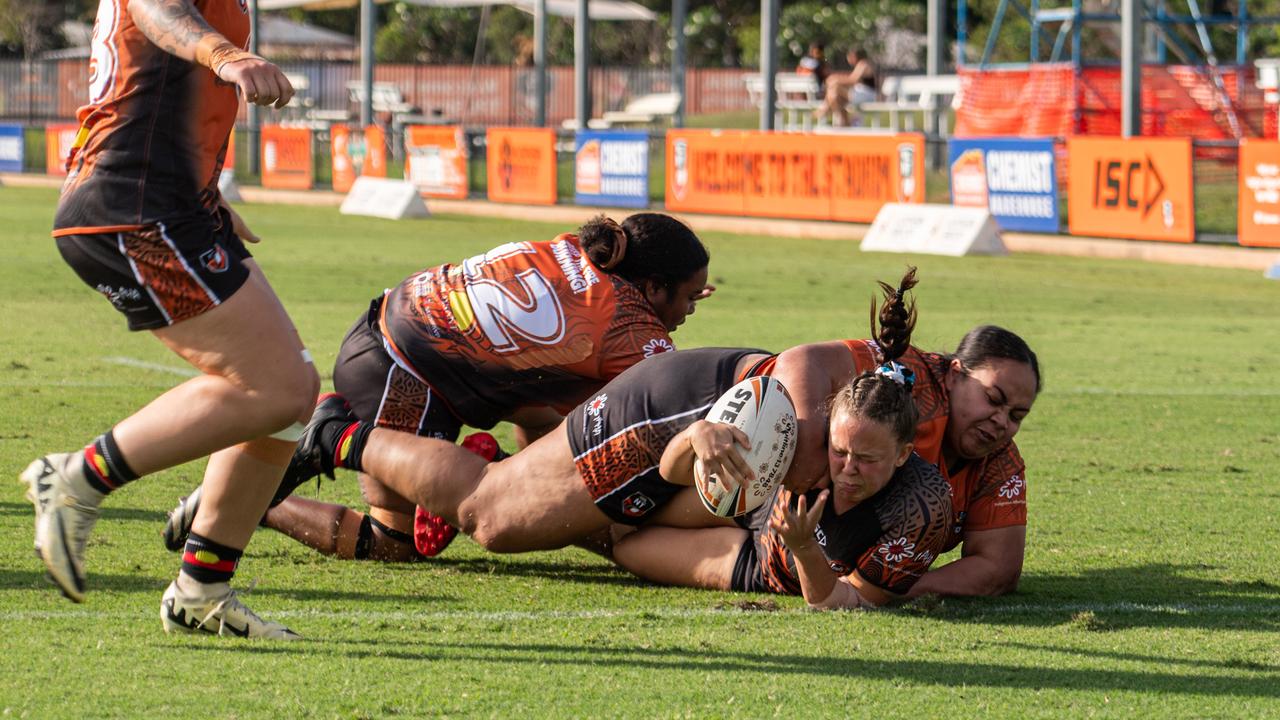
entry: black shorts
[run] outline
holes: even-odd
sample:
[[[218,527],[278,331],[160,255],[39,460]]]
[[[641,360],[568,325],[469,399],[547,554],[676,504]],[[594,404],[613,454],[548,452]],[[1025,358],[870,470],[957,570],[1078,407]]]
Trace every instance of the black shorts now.
[[[202,314],[231,297],[249,278],[249,270],[243,261],[252,256],[232,230],[229,214],[221,208],[217,216],[199,215],[162,222],[135,231],[70,235],[55,238],[56,244],[64,259],[85,283],[105,296],[119,312],[125,315],[130,330],[149,330],[165,327]]]
[[[737,381],[735,370],[740,358],[763,350],[707,348],[655,355],[640,362],[609,382],[596,396],[574,409],[566,418],[565,426],[577,470],[599,510],[618,523],[638,525],[685,487],[664,480],[657,469],[663,450],[672,438],[695,421],[704,417],[717,398]]]
[[[348,332],[340,348],[333,374],[335,389],[347,399],[358,418],[375,422],[377,426],[455,442],[463,423],[453,414],[430,386],[395,363],[385,348],[378,324],[381,297],[373,301],[369,311],[361,316]]]

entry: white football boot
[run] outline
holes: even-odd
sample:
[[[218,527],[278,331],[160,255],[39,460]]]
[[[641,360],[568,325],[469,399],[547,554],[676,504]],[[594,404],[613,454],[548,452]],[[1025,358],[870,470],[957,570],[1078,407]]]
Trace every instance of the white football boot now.
[[[33,461],[20,477],[28,486],[27,496],[35,508],[35,547],[51,578],[68,598],[75,602],[83,602],[86,590],[83,563],[87,539],[100,514],[98,506],[104,496],[91,488],[84,476],[82,456],[79,452],[52,454]]]
[[[263,620],[241,602],[236,592],[226,583],[203,584],[191,582],[202,589],[203,594],[190,596],[183,592],[176,579],[166,590],[162,599],[160,615],[165,632],[205,633],[255,639],[300,640],[301,636],[281,624]]]
[[[163,541],[167,549],[173,552],[179,552],[184,548],[191,531],[199,506],[202,494],[201,487],[197,487],[189,496],[180,499],[176,508],[169,513],[162,535]]]

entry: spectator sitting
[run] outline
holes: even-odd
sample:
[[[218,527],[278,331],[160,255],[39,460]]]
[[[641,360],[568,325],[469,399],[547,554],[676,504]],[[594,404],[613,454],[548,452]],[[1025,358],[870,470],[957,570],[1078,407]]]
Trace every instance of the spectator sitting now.
[[[828,115],[832,115],[832,125],[837,126],[848,126],[852,123],[848,106],[851,102],[855,104],[874,101],[877,96],[877,84],[876,69],[865,50],[857,47],[848,51],[847,58],[852,70],[846,75],[834,75],[828,79],[825,85],[825,99],[823,105],[813,112],[815,120],[820,121]]]
[[[812,75],[816,78],[817,89],[819,93],[823,92],[825,83],[831,72],[830,68],[825,58],[825,44],[821,42],[813,42],[809,44],[807,54],[800,59],[795,71],[798,75]]]

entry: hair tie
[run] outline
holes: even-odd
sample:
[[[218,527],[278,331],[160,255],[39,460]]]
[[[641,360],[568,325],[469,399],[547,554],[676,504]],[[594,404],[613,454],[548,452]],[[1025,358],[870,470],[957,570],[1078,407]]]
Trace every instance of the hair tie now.
[[[895,361],[889,361],[875,369],[874,374],[888,378],[897,383],[904,386],[908,389],[912,389],[914,384],[914,373],[911,369],[904,365]]]
[[[601,269],[607,271],[611,270],[621,263],[626,253],[628,239],[624,229],[614,220],[606,217],[604,220],[604,227],[614,233],[615,237],[615,242],[610,258],[601,267]]]

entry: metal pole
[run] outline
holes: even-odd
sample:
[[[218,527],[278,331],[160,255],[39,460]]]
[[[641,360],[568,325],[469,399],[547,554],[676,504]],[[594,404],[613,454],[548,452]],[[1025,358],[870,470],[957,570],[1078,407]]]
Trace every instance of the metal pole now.
[[[760,115],[760,129],[766,131],[775,130],[775,114],[776,98],[775,77],[777,70],[777,41],[779,21],[779,0],[762,0],[761,13],[761,31],[760,70],[763,82]]]
[[[248,131],[247,135],[248,171],[251,176],[258,176],[260,172],[260,138],[261,116],[260,107],[253,103],[248,103]],[[250,51],[255,55],[259,54],[259,32],[260,28],[258,0],[250,0]]]
[[[1127,137],[1137,137],[1142,135],[1141,58],[1141,33],[1143,25],[1140,0],[1121,0],[1121,54],[1122,136]]]
[[[547,41],[546,12],[546,0],[536,0],[534,7],[534,50],[536,107],[535,114],[535,124],[539,127],[545,127],[547,123],[547,111],[546,107],[547,91],[546,47]]]
[[[577,0],[576,7],[574,33],[575,97],[575,116],[578,130],[586,130],[591,113],[591,105],[589,81],[589,56],[588,33],[589,27],[588,0]]]
[[[673,127],[683,127],[686,109],[686,86],[685,82],[686,48],[686,41],[684,30],[688,0],[672,0],[671,29],[673,43],[672,48],[672,76],[671,81],[672,91],[679,95],[680,101],[676,112],[673,118]]]
[[[360,36],[361,68],[361,82],[363,89],[360,111],[360,119],[361,127],[366,127],[373,123],[373,106],[372,101],[374,78],[374,0],[360,0]]]
[[[928,0],[927,13],[927,41],[926,74],[931,77],[942,74],[943,59],[945,51],[944,43],[943,22],[946,11],[946,0]],[[942,166],[941,112],[935,99],[926,112],[926,124],[927,142],[931,142],[931,150],[928,155],[932,169],[936,169]]]

